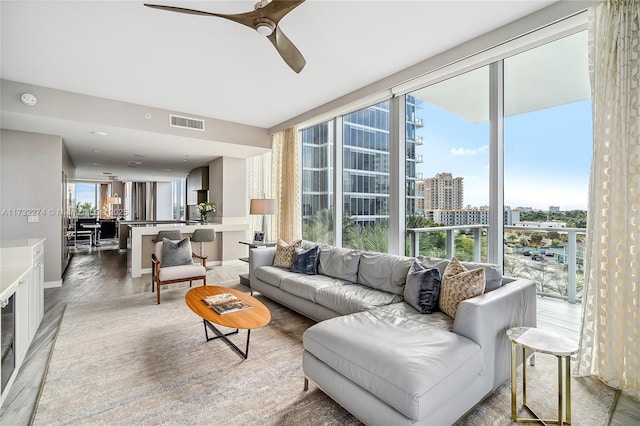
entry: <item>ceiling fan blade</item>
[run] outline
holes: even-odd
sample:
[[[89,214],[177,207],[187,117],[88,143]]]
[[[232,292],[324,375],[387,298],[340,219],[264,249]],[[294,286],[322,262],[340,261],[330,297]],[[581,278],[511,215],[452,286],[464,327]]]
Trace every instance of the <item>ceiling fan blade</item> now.
[[[174,12],[196,15],[209,16],[217,17],[230,20],[242,24],[255,30],[254,20],[260,16],[255,11],[239,14],[221,14],[179,7],[153,4],[144,4],[144,6],[152,8]]]
[[[299,74],[306,64],[306,61],[302,54],[283,32],[276,25],[275,31],[267,37],[272,43],[281,56],[288,65],[292,69]]]
[[[255,12],[259,12],[259,17],[263,17],[271,19],[276,25],[285,15],[305,1],[306,0],[297,0],[293,1],[287,0],[274,0],[265,6],[265,7],[255,10]]]

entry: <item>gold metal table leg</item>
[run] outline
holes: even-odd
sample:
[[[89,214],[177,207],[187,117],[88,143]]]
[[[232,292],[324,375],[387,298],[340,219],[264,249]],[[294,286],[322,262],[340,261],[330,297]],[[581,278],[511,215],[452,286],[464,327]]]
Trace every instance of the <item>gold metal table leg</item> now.
[[[563,385],[563,369],[562,356],[557,356],[558,366],[558,425],[561,426],[563,425],[563,408],[562,410],[564,400],[563,393],[564,386]]]
[[[571,424],[571,385],[570,362],[570,356],[566,356],[566,361],[565,365],[566,369],[565,373],[566,397],[565,409],[566,415],[566,423]]]
[[[524,347],[522,347],[522,371],[523,391],[523,405],[527,407],[526,392],[526,351]]]
[[[516,422],[516,390],[517,386],[516,375],[517,371],[516,370],[517,362],[516,357],[517,359],[517,344],[514,342],[512,342],[511,365],[511,418],[512,422]]]

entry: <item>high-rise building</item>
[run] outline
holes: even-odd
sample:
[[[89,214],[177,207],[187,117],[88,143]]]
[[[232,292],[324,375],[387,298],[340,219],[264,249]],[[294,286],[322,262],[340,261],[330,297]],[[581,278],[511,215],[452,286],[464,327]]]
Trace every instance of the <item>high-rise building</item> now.
[[[389,219],[389,124],[389,101],[385,101],[346,115],[342,118],[343,172],[343,212],[362,226]],[[333,130],[330,123],[324,123],[301,131],[303,173],[302,182],[303,218],[308,219],[317,212],[331,207],[333,140]],[[407,107],[406,140],[406,167],[407,197],[406,214],[411,215],[416,213],[416,163],[421,161],[420,155],[416,155],[416,145],[422,145],[422,138],[416,135],[415,129],[422,126],[422,120],[415,117],[415,111],[420,101],[408,95]]]
[[[434,210],[438,209],[447,210],[459,210],[463,209],[463,200],[464,194],[463,181],[463,177],[453,177],[451,173],[438,173],[435,177],[425,179],[422,184],[423,190],[424,207],[423,210]]]

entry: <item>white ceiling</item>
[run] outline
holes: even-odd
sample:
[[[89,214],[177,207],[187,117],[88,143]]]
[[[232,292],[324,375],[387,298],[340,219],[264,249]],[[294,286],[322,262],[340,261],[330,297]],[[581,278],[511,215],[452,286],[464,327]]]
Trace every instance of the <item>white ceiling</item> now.
[[[3,1],[1,5],[1,78],[5,79],[109,99],[266,128],[273,126],[549,5],[555,1],[337,1],[307,0],[283,19],[279,25],[307,59],[307,65],[299,75],[287,67],[269,41],[246,27],[223,19],[174,13],[146,8],[141,1]],[[18,119],[3,109],[2,127],[20,130],[54,131],[65,139],[71,156],[78,168],[77,178],[95,178],[92,155],[78,135],[87,130],[87,123],[54,120],[36,116]],[[107,164],[124,170],[132,149],[145,153],[152,164],[149,137],[124,128],[112,131],[120,140],[107,146],[115,159],[122,157],[121,164]],[[203,1],[157,0],[158,4],[174,5],[220,13],[237,13],[252,10],[253,1]],[[174,158],[158,162],[157,179],[167,167],[183,174],[186,139]],[[203,161],[228,153],[211,143]],[[243,149],[231,155],[247,157],[263,151]],[[195,139],[192,151],[202,151],[202,140]]]

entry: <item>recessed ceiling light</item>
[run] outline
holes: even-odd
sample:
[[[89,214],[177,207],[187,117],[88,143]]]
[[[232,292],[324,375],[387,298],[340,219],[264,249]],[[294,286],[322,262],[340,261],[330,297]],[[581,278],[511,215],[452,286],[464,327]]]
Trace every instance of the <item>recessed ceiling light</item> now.
[[[112,175],[112,172],[102,172],[103,175]]]
[[[35,95],[29,93],[25,93],[21,95],[21,100],[25,105],[29,106],[33,106],[37,104],[37,99]]]
[[[151,119],[151,117],[152,117],[150,113],[146,113],[145,116],[146,119]]]
[[[188,160],[187,159],[183,159],[183,162],[187,162]]]
[[[93,165],[95,166],[99,166],[100,164],[101,163],[94,162]]]
[[[103,136],[107,136],[108,134],[108,133],[101,131],[92,131],[91,133],[95,135]]]

